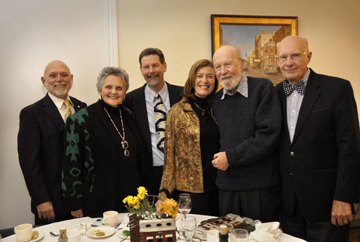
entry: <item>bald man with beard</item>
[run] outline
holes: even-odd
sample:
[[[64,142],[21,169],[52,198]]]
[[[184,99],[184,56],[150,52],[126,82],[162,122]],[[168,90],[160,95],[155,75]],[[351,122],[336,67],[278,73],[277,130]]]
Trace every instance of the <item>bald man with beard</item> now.
[[[35,216],[35,225],[41,225],[71,218],[70,211],[62,195],[61,182],[61,176],[64,140],[65,114],[66,107],[64,101],[69,99],[71,114],[86,106],[86,104],[68,95],[73,83],[73,77],[68,66],[60,60],[54,60],[47,65],[44,71],[44,75],[41,79],[43,85],[48,91],[44,98],[22,109],[20,113],[20,124],[18,136],[18,149],[19,161],[31,199],[31,210]]]

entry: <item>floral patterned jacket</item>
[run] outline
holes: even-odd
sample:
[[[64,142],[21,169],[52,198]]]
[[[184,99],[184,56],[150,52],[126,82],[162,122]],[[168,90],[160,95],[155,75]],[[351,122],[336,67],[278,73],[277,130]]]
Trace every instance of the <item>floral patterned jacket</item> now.
[[[166,129],[165,133],[164,168],[160,189],[160,191],[167,190],[170,194],[175,189],[182,191],[196,193],[200,193],[204,192],[203,179],[203,171],[201,158],[200,141],[200,127],[199,118],[192,108],[190,103],[186,103],[183,98],[182,100],[174,105],[167,114]],[[166,193],[161,191],[159,195],[162,199],[166,197]],[[215,119],[211,108],[211,114],[214,120]]]

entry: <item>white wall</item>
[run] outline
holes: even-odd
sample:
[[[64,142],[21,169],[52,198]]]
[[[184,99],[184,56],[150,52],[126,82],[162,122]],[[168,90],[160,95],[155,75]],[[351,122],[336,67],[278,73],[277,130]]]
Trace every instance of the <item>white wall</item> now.
[[[45,93],[41,86],[40,77],[46,64],[53,59],[60,59],[67,63],[74,75],[74,85],[70,94],[90,104],[97,100],[97,94],[94,86],[96,77],[101,68],[110,64],[111,57],[108,28],[107,0],[0,0],[0,79],[1,83],[0,96],[0,228],[11,227],[24,222],[33,222],[33,217],[30,211],[30,199],[18,163],[16,138],[18,129],[18,116],[21,109],[43,97]],[[130,90],[136,88],[145,83],[139,72],[138,55],[143,49],[152,46],[163,50],[169,67],[165,77],[171,83],[183,85],[190,67],[199,58],[211,58],[211,41],[210,14],[256,15],[299,16],[299,35],[308,37],[314,56],[310,65],[315,71],[348,79],[352,82],[357,100],[360,106],[360,83],[357,79],[357,69],[360,65],[360,29],[357,25],[360,21],[360,0],[309,0],[297,1],[275,0],[271,1],[263,0],[251,1],[239,0],[118,0],[118,18],[120,66],[126,69],[130,76]]]
[[[61,60],[68,64],[74,76],[74,84],[70,94],[88,103],[94,103],[98,97],[95,86],[96,78],[101,69],[109,64],[108,4],[106,0],[17,0],[0,0],[0,79],[1,83],[0,94],[0,128],[1,132],[0,139],[0,229],[14,226],[24,222],[33,222],[33,216],[30,211],[30,198],[19,166],[17,152],[17,136],[19,121],[19,113],[22,108],[42,98],[45,94],[40,78],[47,63],[55,59]]]
[[[210,14],[275,16],[298,16],[298,35],[308,38],[313,55],[310,67],[319,73],[338,76],[350,80],[353,86],[357,101],[360,106],[360,83],[357,70],[360,65],[360,29],[358,25],[360,21],[360,0],[305,0],[299,1],[289,0],[258,0],[254,1],[242,0],[153,0],[149,1],[141,0],[118,0],[118,14],[120,66],[127,70],[130,76],[130,90],[142,85],[144,81],[139,71],[138,56],[143,49],[149,47],[157,47],[163,50],[168,67],[165,79],[171,83],[182,85],[184,84],[191,65],[200,58],[211,58],[211,30]]]

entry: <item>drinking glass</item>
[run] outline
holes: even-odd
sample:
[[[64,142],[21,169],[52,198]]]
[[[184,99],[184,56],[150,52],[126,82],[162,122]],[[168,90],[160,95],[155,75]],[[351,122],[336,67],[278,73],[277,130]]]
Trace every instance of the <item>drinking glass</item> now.
[[[197,225],[196,218],[193,216],[189,216],[185,217],[185,216],[181,218],[181,228],[186,241],[192,241],[192,237],[194,236],[196,229]]]
[[[233,237],[234,235],[232,242],[248,242],[248,231],[244,229],[234,229],[234,232]]]
[[[178,201],[179,212],[185,217],[191,210],[191,199],[190,194],[185,193],[181,193],[179,196]]]

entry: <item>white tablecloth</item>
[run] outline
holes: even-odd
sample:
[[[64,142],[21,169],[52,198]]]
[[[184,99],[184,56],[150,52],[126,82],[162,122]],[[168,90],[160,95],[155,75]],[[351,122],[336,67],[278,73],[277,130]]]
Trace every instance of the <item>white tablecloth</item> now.
[[[79,224],[84,223],[90,224],[91,223],[95,223],[95,219],[88,217],[73,219],[42,226],[34,229],[42,233],[45,236],[39,241],[44,242],[57,242],[59,237],[55,237],[49,234],[52,232],[59,233],[59,228],[63,227],[67,228],[68,231],[77,229]],[[109,237],[105,238],[97,239],[91,238],[83,234],[81,241],[83,242],[92,241],[98,241],[96,242],[104,241],[119,242],[120,238],[116,235],[116,231],[115,234]],[[304,240],[299,239],[289,235],[283,233],[281,238],[281,242],[304,242]],[[120,213],[119,216],[119,221],[123,221],[120,228],[126,227],[128,219],[127,217],[127,213]],[[209,219],[214,217],[209,216],[189,214],[196,217],[198,223],[202,222],[201,221]],[[15,235],[14,235],[3,238],[3,242],[15,242]],[[179,228],[180,219],[176,221]],[[125,240],[128,241],[130,240]]]

